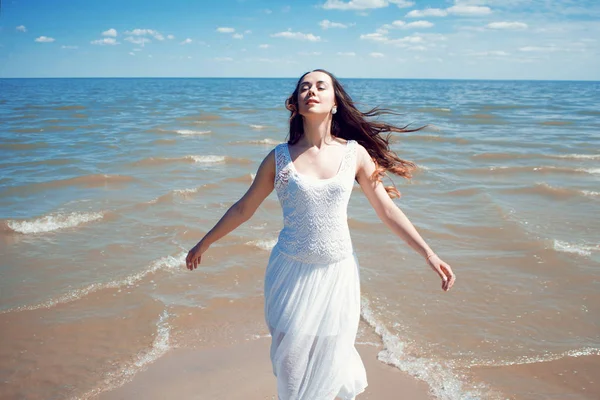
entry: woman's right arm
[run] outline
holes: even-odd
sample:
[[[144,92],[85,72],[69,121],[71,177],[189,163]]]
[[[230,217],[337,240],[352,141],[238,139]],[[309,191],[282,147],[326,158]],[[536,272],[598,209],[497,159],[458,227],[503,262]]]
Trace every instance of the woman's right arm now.
[[[275,168],[275,162],[274,149],[265,158],[260,165],[255,178],[251,186],[241,199],[231,206],[228,210],[218,222],[189,252],[186,258],[186,265],[189,270],[196,269],[201,260],[202,254],[215,242],[228,234],[245,222],[250,219],[263,201],[274,190]]]

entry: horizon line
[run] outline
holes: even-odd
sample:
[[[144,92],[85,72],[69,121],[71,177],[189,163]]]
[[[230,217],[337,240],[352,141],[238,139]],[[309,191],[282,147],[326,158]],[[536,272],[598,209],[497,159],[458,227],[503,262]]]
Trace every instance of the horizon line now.
[[[67,76],[45,77],[0,77],[0,79],[298,79],[298,76],[288,77],[240,76],[93,76],[71,77]],[[547,82],[600,82],[600,80],[588,79],[538,79],[516,78],[497,79],[491,78],[401,78],[379,77],[346,77],[334,75],[339,79],[374,80],[416,80],[449,81],[524,81]]]

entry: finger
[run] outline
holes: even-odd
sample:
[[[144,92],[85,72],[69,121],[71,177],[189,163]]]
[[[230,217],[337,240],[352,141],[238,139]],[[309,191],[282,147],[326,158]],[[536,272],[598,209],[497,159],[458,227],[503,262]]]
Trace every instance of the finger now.
[[[440,266],[448,280],[446,290],[449,290],[453,285],[455,280],[455,276],[451,268],[448,264],[444,263]]]

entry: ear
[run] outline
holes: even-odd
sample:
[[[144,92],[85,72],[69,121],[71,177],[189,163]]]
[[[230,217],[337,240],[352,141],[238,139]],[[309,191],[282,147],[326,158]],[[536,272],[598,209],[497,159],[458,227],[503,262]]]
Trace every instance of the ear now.
[[[289,111],[296,111],[296,106],[290,102],[291,98],[288,98],[285,103],[286,107]]]

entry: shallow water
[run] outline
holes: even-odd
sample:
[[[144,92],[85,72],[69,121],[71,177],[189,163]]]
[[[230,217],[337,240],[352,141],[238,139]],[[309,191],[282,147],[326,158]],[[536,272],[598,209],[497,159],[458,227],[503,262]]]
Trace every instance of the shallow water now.
[[[286,136],[287,112],[282,104],[296,81],[285,79],[0,79],[0,290],[0,398],[88,397],[121,384],[173,347],[199,347],[258,338],[267,334],[261,303],[264,268],[281,226],[281,211],[273,192],[251,220],[206,252],[201,270],[191,273],[182,265],[186,252],[248,188],[263,157]],[[459,280],[450,294],[440,291],[438,279],[416,254],[382,225],[357,186],[348,209],[353,240],[361,265],[363,317],[358,341],[370,341],[375,332],[386,347],[381,359],[426,381],[440,399],[594,399],[599,397],[600,349],[600,113],[600,82],[572,82],[385,80],[347,80],[342,81],[362,110],[379,104],[403,114],[384,118],[396,124],[432,125],[424,131],[394,136],[393,149],[420,167],[410,183],[393,178],[403,195],[397,202],[436,251],[453,266]],[[224,324],[222,315],[235,315],[240,324]]]

